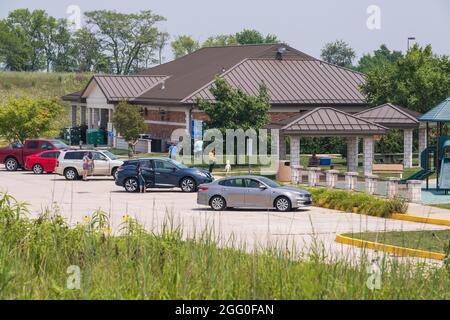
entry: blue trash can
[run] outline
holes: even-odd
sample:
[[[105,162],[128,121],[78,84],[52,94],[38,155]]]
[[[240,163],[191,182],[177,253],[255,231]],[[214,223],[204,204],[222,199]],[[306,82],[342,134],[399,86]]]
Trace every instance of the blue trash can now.
[[[319,160],[319,165],[328,166],[332,165],[331,164],[331,158],[327,157],[321,157]]]

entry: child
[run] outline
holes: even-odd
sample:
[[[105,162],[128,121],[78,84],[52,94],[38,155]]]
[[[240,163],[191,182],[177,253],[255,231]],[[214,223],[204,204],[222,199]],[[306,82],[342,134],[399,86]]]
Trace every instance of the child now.
[[[138,189],[140,193],[145,193],[146,191],[146,186],[145,179],[143,174],[143,170],[140,163],[138,163],[136,169],[136,173],[138,181]]]

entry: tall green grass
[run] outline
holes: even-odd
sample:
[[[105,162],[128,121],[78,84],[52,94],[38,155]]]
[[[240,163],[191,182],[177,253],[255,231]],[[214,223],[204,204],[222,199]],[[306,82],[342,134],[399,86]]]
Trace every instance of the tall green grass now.
[[[49,210],[30,220],[24,204],[18,203],[8,195],[1,195],[0,203],[0,299],[7,299],[446,299],[450,298],[450,277],[445,269],[420,263],[411,264],[380,260],[382,274],[380,290],[371,291],[366,284],[369,276],[364,258],[357,264],[342,260],[327,260],[319,249],[312,251],[306,260],[299,261],[294,249],[284,250],[275,247],[264,250],[253,251],[241,246],[222,248],[217,245],[213,234],[207,230],[197,234],[187,241],[182,231],[168,220],[157,234],[148,233],[134,218],[125,216],[120,227],[111,234],[109,217],[103,212],[96,212],[77,225],[69,227],[63,218]],[[67,268],[72,265],[80,266],[81,274],[81,290],[67,289]]]

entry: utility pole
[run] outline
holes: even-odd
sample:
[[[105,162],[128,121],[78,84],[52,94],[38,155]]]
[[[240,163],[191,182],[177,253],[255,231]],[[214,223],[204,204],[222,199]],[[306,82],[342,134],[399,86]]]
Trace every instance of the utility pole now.
[[[407,42],[407,51],[409,51],[410,47],[410,41],[412,41],[416,39],[415,37],[408,37]]]

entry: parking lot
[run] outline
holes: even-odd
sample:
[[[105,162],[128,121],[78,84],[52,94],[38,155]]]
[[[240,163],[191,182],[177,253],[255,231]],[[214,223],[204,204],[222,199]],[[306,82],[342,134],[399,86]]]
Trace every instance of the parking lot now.
[[[144,194],[134,194],[126,193],[123,188],[116,186],[110,177],[98,177],[86,182],[80,181],[67,181],[61,176],[50,174],[37,175],[25,171],[7,172],[2,168],[0,172],[0,191],[7,191],[19,200],[27,202],[33,215],[47,208],[57,210],[73,224],[82,221],[83,217],[91,214],[99,208],[110,214],[113,229],[118,230],[125,214],[135,217],[149,230],[158,231],[164,222],[170,220],[176,225],[181,225],[187,237],[204,230],[207,227],[213,229],[218,240],[224,245],[230,244],[227,240],[233,238],[235,244],[246,244],[248,249],[259,248],[276,244],[283,246],[294,243],[298,250],[306,252],[319,243],[329,254],[358,254],[360,250],[338,244],[334,240],[337,233],[368,231],[439,229],[444,227],[371,217],[321,208],[313,207],[309,209],[285,213],[263,210],[234,210],[214,212],[207,207],[196,205],[196,193],[184,193],[176,189],[160,190],[154,189]]]

